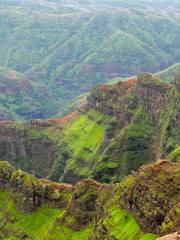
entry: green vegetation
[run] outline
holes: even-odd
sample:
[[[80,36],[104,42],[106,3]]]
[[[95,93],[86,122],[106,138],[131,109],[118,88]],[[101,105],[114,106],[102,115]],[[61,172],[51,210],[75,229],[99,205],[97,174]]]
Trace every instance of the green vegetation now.
[[[122,162],[120,168],[121,174],[125,174],[131,170],[137,169],[139,166],[143,165],[143,163],[152,161],[153,157],[153,143],[154,139],[155,131],[154,125],[147,113],[145,112],[143,108],[138,108],[135,114],[134,121],[134,122],[127,127],[123,132],[121,136],[121,140],[123,143],[121,160]],[[126,167],[129,166],[131,165],[130,170]]]
[[[66,240],[78,240],[82,239],[84,240],[88,240],[90,234],[92,230],[91,226],[89,226],[79,231],[74,231],[66,227],[63,227],[59,226],[61,227],[56,226],[58,227],[54,227],[51,234],[49,235],[51,236],[48,236],[47,240],[61,239]]]
[[[98,152],[100,146],[103,141],[105,132],[105,126],[103,122],[105,116],[94,110],[92,110],[86,114],[79,115],[73,122],[67,123],[63,132],[64,137],[63,140],[63,146],[66,142],[69,153],[69,157],[63,170],[64,172],[64,177],[65,181],[69,182],[71,180],[68,178],[73,178],[74,175],[78,177],[83,178],[91,177],[91,169],[95,163]],[[89,116],[93,115],[94,120]],[[62,162],[62,159],[59,160]]]
[[[178,85],[173,86],[166,83],[151,74],[143,74],[137,78],[106,85],[99,85],[93,89],[87,99],[86,105],[78,112],[74,112],[62,118],[46,120],[33,120],[29,122],[21,123],[2,123],[0,130],[0,159],[7,159],[15,166],[35,175],[40,178],[47,177],[52,180],[73,183],[85,178],[93,178],[99,181],[108,183],[112,182],[118,182],[133,170],[135,170],[144,164],[159,159],[168,159],[179,162],[179,125],[178,121],[179,117],[179,98]]]
[[[153,160],[154,156],[153,144],[155,136],[155,129],[153,121],[150,118],[148,113],[144,110],[143,106],[139,106],[137,110],[136,108],[133,113],[134,117],[132,122],[126,127],[117,131],[115,138],[113,138],[102,156],[97,163],[94,175],[96,179],[107,182],[115,181],[115,182],[120,180],[132,170],[136,170],[139,167],[145,163],[151,162]],[[117,170],[117,168],[119,173],[118,176],[114,174]]]
[[[63,226],[57,226],[56,222],[62,215],[64,211],[63,209],[53,208],[47,205],[44,205],[38,208],[35,212],[29,213],[24,213],[18,210],[15,205],[13,199],[12,195],[8,192],[6,190],[0,189],[0,212],[1,212],[0,216],[1,222],[0,227],[4,226],[2,233],[0,229],[0,236],[2,240],[10,240],[22,239],[23,236],[26,236],[26,239],[31,240],[46,240],[57,239],[57,238],[66,240],[86,239],[91,230],[90,226],[78,232]]]
[[[179,162],[180,164],[180,146],[178,147],[173,151],[169,154],[167,158],[172,161],[177,162]]]
[[[139,225],[133,216],[126,211],[116,206],[110,209],[109,208],[110,215],[103,221],[103,225],[107,226],[109,233],[109,237],[113,237],[117,239],[138,240],[155,240],[157,237],[157,235],[148,233],[144,233],[140,230],[140,226]]]
[[[9,239],[45,240],[64,239],[70,240],[85,239],[99,240],[116,238],[120,240],[125,237],[128,240],[155,240],[158,234],[174,231],[179,228],[178,221],[179,208],[178,205],[179,165],[164,160],[144,166],[134,173],[127,177],[119,183],[115,184],[102,184],[90,179],[83,180],[74,185],[60,184],[43,179],[39,180],[28,174],[19,170],[14,169],[6,162],[0,162],[0,236],[2,240]],[[163,201],[163,199],[168,199],[168,201]],[[65,203],[63,199],[66,199]]]
[[[160,161],[155,163],[146,165],[140,168],[138,172],[134,173],[122,180],[120,184],[116,184],[116,187],[111,196],[111,200],[105,204],[103,213],[98,219],[94,228],[95,235],[93,239],[99,240],[104,239],[116,239],[139,240],[145,240],[156,239],[159,233],[159,230],[155,230],[158,224],[162,235],[164,233],[170,232],[170,229],[176,229],[178,226],[178,203],[178,191],[174,190],[179,182],[179,165],[171,164],[167,161]],[[172,205],[165,201],[164,200],[167,196]],[[142,229],[146,229],[146,233],[143,233]],[[173,184],[168,184],[173,180]],[[155,200],[156,206],[154,203]]]
[[[82,1],[73,1],[70,7],[67,1],[48,1],[45,7],[35,1],[30,3],[7,0],[0,0],[0,40],[1,44],[0,55],[0,119],[16,119],[45,118],[57,114],[65,113],[71,109],[76,105],[73,100],[79,95],[88,91],[96,84],[108,81],[113,78],[135,75],[143,71],[156,72],[169,66],[179,61],[179,25],[175,10],[173,13],[169,10],[171,2],[162,3],[151,1],[144,1],[139,5],[137,0],[129,1],[106,1],[101,2],[95,1],[86,2]],[[16,73],[16,77],[12,79],[11,84],[7,79],[4,86],[4,74],[8,72],[12,73],[13,69]],[[19,81],[20,77],[26,78],[26,88],[22,85],[22,81]],[[173,74],[165,74],[167,81],[171,80]],[[174,9],[178,8],[174,2]],[[179,67],[175,65],[175,71]],[[158,33],[161,28],[161,34]]]
[[[175,79],[174,78],[179,71],[180,73],[180,62],[178,63],[177,63],[164,70],[159,72],[159,73],[156,74],[161,77],[161,79],[165,80],[163,81],[171,82]]]
[[[10,70],[6,71],[1,68],[0,69],[0,113],[6,110],[6,115],[2,115],[1,120],[11,120],[13,119],[20,120],[32,118],[44,118],[49,115],[53,115],[55,113],[53,109],[57,106],[55,100],[54,100],[51,92],[44,83],[35,82],[28,79],[25,74],[20,74],[19,72]]]
[[[8,234],[9,240],[11,236],[12,237],[21,237],[22,234],[27,234],[29,240],[30,239],[43,239],[48,235],[48,231],[51,229],[54,222],[58,217],[60,217],[63,212],[63,210],[59,209],[51,208],[46,205],[45,205],[41,207],[35,212],[27,214],[20,212],[16,207],[13,201],[13,199],[11,195],[6,191],[1,189],[0,192],[0,201],[1,219],[1,223],[2,227],[5,224],[6,226],[4,230],[9,233]],[[8,220],[7,216],[10,216]],[[5,221],[7,217],[7,222],[5,222]]]
[[[180,173],[179,82],[180,75],[174,76],[179,70],[179,30],[178,13],[176,9],[177,1],[165,1],[143,0],[142,5],[137,4],[138,0],[82,0],[61,0],[49,0],[42,5],[40,0],[22,1],[0,0],[0,121],[0,157],[0,218],[0,240],[53,240],[57,239],[68,240],[154,240],[160,235],[179,231],[179,199]],[[146,73],[137,77],[133,76],[142,71],[156,72],[174,63],[171,67],[158,73],[166,82],[154,75]],[[77,107],[79,109],[64,117],[50,118],[53,114],[61,115]],[[32,118],[49,118],[46,120],[36,119],[25,122],[5,122],[12,119],[23,120]],[[98,83],[109,81],[112,78],[111,84],[98,84],[87,97],[87,93],[90,88]],[[167,159],[171,161],[162,160],[150,163],[158,159]]]
[[[64,132],[65,136],[65,141],[66,139],[69,143],[75,156],[84,157],[86,158],[91,156],[95,152],[102,140],[104,135],[104,126],[99,124],[94,121],[90,120],[87,115],[82,115],[68,127],[66,129]],[[86,148],[90,150],[85,151],[85,150],[80,153],[81,150],[86,149]]]

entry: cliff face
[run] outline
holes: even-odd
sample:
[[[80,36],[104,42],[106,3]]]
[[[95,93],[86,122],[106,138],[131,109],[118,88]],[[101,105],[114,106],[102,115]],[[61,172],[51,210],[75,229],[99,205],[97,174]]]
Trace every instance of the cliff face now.
[[[150,115],[151,119],[158,120],[160,112],[167,99],[168,94],[171,90],[172,86],[164,82],[159,78],[152,75],[153,74],[147,73],[140,75],[136,78],[130,79],[126,81],[121,81],[116,84],[108,85],[101,85],[93,90],[91,94],[88,99],[89,99],[89,105],[97,109],[107,115],[116,115],[119,121],[125,120],[125,124],[129,123],[132,119],[132,111],[139,107],[139,106],[143,106],[145,111]]]
[[[11,123],[1,123],[0,134],[0,158],[9,160],[14,165],[39,177],[49,176],[51,180],[62,181],[69,183],[74,183],[84,178],[93,178],[102,182],[117,182],[132,171],[144,164],[159,159],[167,158],[173,161],[179,161],[180,127],[180,95],[178,85],[170,85],[157,78],[150,74],[143,74],[135,78],[113,84],[97,86],[88,97],[88,103],[77,111],[65,117],[61,118],[45,120],[34,120],[28,123],[19,124]]]
[[[124,82],[118,82],[117,84],[100,86],[93,90],[88,99],[90,108],[93,107],[104,114],[110,116],[112,120],[110,121],[106,132],[105,143],[106,146],[103,150],[101,159],[98,162],[94,171],[94,177],[99,180],[110,181],[114,175],[121,175],[129,173],[132,170],[136,169],[143,164],[160,158],[165,157],[178,147],[180,142],[179,133],[180,120],[179,113],[179,101],[180,97],[178,88],[176,86],[168,85],[158,78],[150,74],[141,74],[137,79],[131,79]]]
[[[161,235],[172,232],[179,231],[180,224],[179,211],[179,194],[180,168],[179,164],[174,164],[167,161],[161,161],[144,166],[137,171],[127,177],[119,184],[115,188],[111,198],[103,207],[103,212],[100,206],[97,211],[96,222],[94,226],[94,233],[91,238],[95,240],[108,239],[122,239],[123,237],[126,239],[146,239],[146,238],[141,236],[140,230],[145,232],[152,232]],[[138,227],[129,214],[129,212],[133,215],[140,225],[140,229]],[[147,239],[154,239],[153,236],[147,234]]]
[[[59,184],[43,179],[39,180],[32,176],[20,170],[16,170],[7,162],[0,162],[0,200],[1,218],[0,233],[1,239],[5,239],[13,237],[20,239],[39,240],[40,238],[44,240],[61,239],[105,240],[115,239],[119,240],[123,237],[129,240],[155,240],[157,236],[174,232],[179,231],[179,208],[178,203],[180,165],[166,161],[160,161],[156,163],[144,166],[136,172],[125,178],[121,183],[115,184],[101,184],[93,180],[87,179],[80,181],[75,185]],[[45,228],[42,227],[44,223]]]
[[[34,174],[39,177],[43,177],[48,175],[50,169],[51,169],[54,159],[55,150],[54,149],[53,141],[45,135],[37,133],[32,133],[30,126],[29,128],[23,125],[14,123],[0,123],[0,159],[8,159],[10,163],[17,167]]]

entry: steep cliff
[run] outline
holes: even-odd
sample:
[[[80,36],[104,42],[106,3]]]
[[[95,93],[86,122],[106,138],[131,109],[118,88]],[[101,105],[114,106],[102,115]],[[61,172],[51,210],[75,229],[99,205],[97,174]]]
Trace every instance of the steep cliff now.
[[[180,171],[179,164],[174,164],[167,161],[158,161],[158,162],[141,167],[138,171],[133,173],[124,179],[115,188],[111,198],[103,207],[103,211],[97,211],[96,221],[91,239],[101,240],[102,239],[138,239],[156,239],[154,235],[149,234],[142,236],[140,231],[155,233],[159,235],[176,231],[179,231],[180,224],[179,211],[179,204],[178,200],[179,196],[179,183],[180,179],[179,177]],[[139,223],[141,227],[140,228],[129,213],[131,213]]]
[[[179,231],[179,215],[178,197],[180,182],[180,165],[166,161],[161,161],[148,165],[144,166],[117,184],[102,184],[90,179],[86,179],[79,182],[75,185],[59,184],[43,179],[40,180],[20,170],[14,169],[8,162],[2,161],[0,164],[0,208],[1,212],[0,235],[1,239],[22,239],[35,240],[72,239],[95,240],[114,239],[119,240],[123,238],[129,240],[154,240],[159,235],[167,234]]]
[[[12,122],[8,123],[3,121],[0,125],[0,159],[7,159],[15,166],[29,172],[34,174],[39,177],[48,176],[49,171],[52,167],[55,153],[55,149],[54,142],[46,135],[39,129],[39,131],[35,128],[32,129],[29,124],[17,123]]]
[[[117,175],[121,177],[131,171],[136,169],[143,164],[166,156],[176,149],[180,145],[179,130],[180,122],[179,111],[180,107],[179,103],[180,97],[179,91],[177,87],[172,85],[168,85],[158,78],[150,74],[144,74],[135,79],[131,79],[124,82],[118,82],[117,84],[100,86],[93,90],[89,98],[89,106],[92,107],[106,115],[110,116],[111,119],[106,130],[105,146],[94,170],[94,177],[99,180],[107,181],[116,180]]]
[[[117,182],[125,176],[142,165],[153,161],[157,159],[166,158],[173,161],[179,161],[180,132],[180,97],[178,79],[171,85],[164,82],[156,76],[146,73],[135,78],[107,85],[98,85],[90,94],[87,99],[87,103],[80,106],[78,110],[62,118],[58,118],[46,120],[35,120],[25,123],[1,123],[0,132],[0,158],[9,160],[14,165],[39,177],[48,177],[52,180],[73,183],[85,178],[91,178],[103,182]]]

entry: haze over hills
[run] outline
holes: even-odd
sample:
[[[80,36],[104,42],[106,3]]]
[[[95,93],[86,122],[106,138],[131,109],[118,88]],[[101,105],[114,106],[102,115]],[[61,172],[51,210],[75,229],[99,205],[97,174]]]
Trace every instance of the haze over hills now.
[[[180,64],[180,0],[28,0],[0,0],[0,240],[180,240]]]
[[[8,69],[8,71],[16,71],[18,76],[23,74],[28,81],[29,89],[22,89],[21,94],[9,91],[0,93],[1,99],[0,103],[2,119],[13,119],[43,118],[64,112],[69,100],[75,98],[80,94],[90,91],[92,87],[98,83],[108,81],[113,78],[135,75],[143,71],[156,72],[180,61],[179,55],[180,44],[179,41],[180,32],[179,15],[179,5],[178,1],[142,1],[139,7],[136,1],[63,1],[9,1],[0,0],[0,40],[1,44],[0,55],[0,61],[1,69]],[[4,88],[3,82],[4,76],[1,75],[0,83]],[[17,81],[13,79],[13,84],[16,85]]]

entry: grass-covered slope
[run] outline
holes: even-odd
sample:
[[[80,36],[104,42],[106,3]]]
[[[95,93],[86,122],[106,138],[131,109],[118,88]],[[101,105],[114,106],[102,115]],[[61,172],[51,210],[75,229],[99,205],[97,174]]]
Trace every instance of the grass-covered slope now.
[[[0,198],[1,220],[1,225],[0,236],[2,240],[18,240],[22,239],[35,240],[51,240],[55,239],[72,240],[76,240],[80,239],[87,240],[91,229],[90,227],[85,228],[80,231],[76,231],[67,227],[60,226],[56,226],[56,221],[64,214],[64,209],[56,208],[50,206],[45,204],[37,209],[35,212],[30,213],[26,213],[19,211],[15,204],[11,193],[2,189],[0,191]]]
[[[99,149],[103,141],[105,133],[105,122],[103,122],[105,117],[100,113],[94,110],[90,110],[87,114],[83,114],[77,118],[74,122],[70,123],[70,125],[66,126],[64,132],[64,141],[67,142],[70,149],[72,156],[68,159],[64,170],[63,177],[66,181],[70,181],[72,177],[71,173],[76,176],[76,175],[80,178],[88,177],[92,177],[92,168],[96,163],[98,155]]]
[[[73,189],[71,185],[62,185],[45,180],[37,180],[32,176],[21,171],[13,169],[7,162],[0,162],[0,210],[1,212],[0,217],[1,221],[0,230],[0,235],[1,239],[24,239],[33,240],[68,239],[87,239],[90,230],[90,226],[84,227],[81,231],[77,231],[72,228],[58,224],[60,220],[65,213],[68,204],[71,200]]]
[[[45,205],[41,207],[35,212],[27,214],[22,212],[18,210],[13,200],[13,199],[12,195],[7,191],[2,189],[0,191],[0,198],[1,220],[1,229],[3,225],[8,224],[8,227],[4,227],[3,231],[7,231],[9,236],[5,238],[1,232],[1,239],[22,239],[22,237],[26,235],[31,237],[27,239],[44,239],[45,236],[47,236],[49,230],[51,230],[53,222],[59,217],[60,217],[64,210],[60,209],[52,208]],[[8,217],[8,220],[4,220]]]
[[[127,177],[120,183],[113,185],[102,184],[89,179],[80,181],[74,186],[62,184],[58,184],[44,179],[39,180],[30,175],[19,170],[16,170],[4,161],[0,163],[0,217],[1,221],[0,226],[0,236],[2,240],[18,240],[22,239],[33,240],[52,240],[56,239],[75,240],[101,240],[105,239],[109,240],[114,239],[120,240],[124,238],[128,240],[155,240],[160,235],[171,233],[179,230],[178,210],[179,164],[172,163],[167,161],[162,161],[142,167],[141,169]]]
[[[65,110],[69,100],[75,99],[78,95],[88,91],[98,83],[107,81],[120,76],[124,77],[138,74],[143,71],[156,72],[166,68],[175,63],[179,62],[179,29],[178,4],[175,0],[164,3],[152,1],[143,1],[139,4],[138,0],[128,1],[106,1],[102,2],[90,1],[71,1],[71,5],[66,1],[47,1],[42,5],[35,1],[22,1],[0,0],[0,40],[1,44],[0,57],[0,66],[5,69],[12,69],[22,74],[26,74],[28,79],[32,80],[32,91],[24,94],[16,95],[12,94],[12,98],[7,94],[3,95],[0,91],[0,99],[8,99],[8,105],[6,110],[17,114],[24,118],[39,117],[45,117],[56,114]]]

